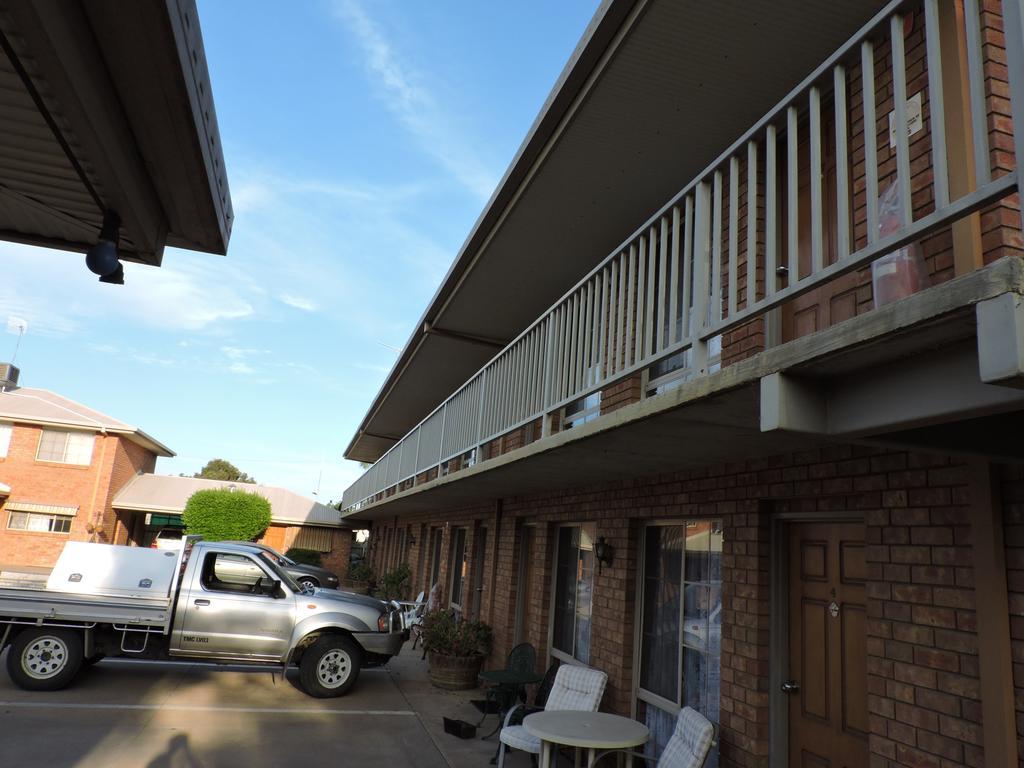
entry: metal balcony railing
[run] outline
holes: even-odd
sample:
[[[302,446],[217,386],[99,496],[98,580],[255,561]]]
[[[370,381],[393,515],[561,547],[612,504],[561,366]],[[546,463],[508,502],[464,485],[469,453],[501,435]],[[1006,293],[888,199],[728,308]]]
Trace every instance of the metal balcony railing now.
[[[354,508],[416,475],[471,452],[491,440],[667,358],[685,351],[691,376],[707,373],[710,341],[776,307],[899,248],[915,242],[1018,190],[1016,161],[993,162],[989,139],[995,74],[988,66],[979,0],[964,0],[963,34],[967,63],[966,94],[975,175],[964,194],[951,195],[946,129],[948,107],[941,65],[944,51],[939,26],[940,0],[894,0],[554,305],[398,443],[344,493],[345,508]],[[879,162],[880,104],[891,104],[893,124],[908,125],[907,13],[923,19],[923,53],[916,38],[911,82],[920,86],[927,152],[915,143],[913,166],[908,131],[894,130],[895,157]],[[1014,149],[1021,142],[1024,125],[1024,42],[1022,38],[1022,0],[1002,0],[1007,68],[1003,75],[1012,103]],[[887,226],[880,228],[879,193],[882,181],[896,193]]]

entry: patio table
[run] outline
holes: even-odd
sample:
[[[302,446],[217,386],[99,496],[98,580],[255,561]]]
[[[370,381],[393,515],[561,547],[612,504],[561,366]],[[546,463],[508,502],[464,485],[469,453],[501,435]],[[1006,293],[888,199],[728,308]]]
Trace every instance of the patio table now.
[[[551,754],[555,745],[571,746],[588,750],[587,767],[592,768],[600,752],[612,750],[627,750],[645,744],[649,738],[649,730],[645,725],[629,718],[607,713],[564,710],[536,712],[524,718],[523,725],[526,731],[541,740],[540,768],[551,768]],[[627,765],[632,765],[632,755],[627,752]]]

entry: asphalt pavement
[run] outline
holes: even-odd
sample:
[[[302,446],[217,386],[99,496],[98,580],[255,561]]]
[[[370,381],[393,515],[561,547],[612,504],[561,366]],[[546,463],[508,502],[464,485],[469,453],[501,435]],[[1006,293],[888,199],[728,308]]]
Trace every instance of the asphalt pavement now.
[[[496,741],[461,741],[443,732],[441,714],[475,720],[476,712],[468,703],[471,694],[449,694],[430,687],[424,662],[407,649],[386,667],[364,670],[355,688],[343,698],[321,700],[301,692],[295,670],[284,677],[263,668],[237,666],[217,669],[206,665],[106,660],[82,672],[71,688],[51,693],[28,692],[14,687],[6,673],[6,654],[0,658],[0,768],[218,768],[222,766],[313,768],[320,766],[413,766],[427,768],[486,767]]]

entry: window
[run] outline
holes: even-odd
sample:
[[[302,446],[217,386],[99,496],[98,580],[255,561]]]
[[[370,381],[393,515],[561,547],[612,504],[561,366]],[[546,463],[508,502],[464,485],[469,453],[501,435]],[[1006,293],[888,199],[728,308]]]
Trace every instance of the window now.
[[[558,532],[555,572],[555,592],[552,622],[552,654],[564,660],[575,659],[585,664],[589,662],[594,570],[593,544],[596,539],[596,524],[591,523],[580,526],[561,527]]]
[[[466,545],[466,528],[457,528],[453,530],[451,568],[451,593],[450,602],[453,607],[461,610],[464,598],[465,579],[468,568]]]
[[[262,594],[261,579],[271,579],[268,575],[255,561],[244,555],[220,552],[208,554],[204,563],[201,579],[202,586],[210,591],[235,592],[245,594]]]
[[[598,418],[600,413],[601,392],[595,392],[570,404],[565,407],[562,429],[567,430]]]
[[[47,513],[38,513],[18,511],[10,511],[7,529],[35,532],[69,533],[73,516]]]
[[[323,553],[330,552],[333,546],[331,529],[318,527],[302,527],[296,536],[292,546],[298,548],[308,549]]]
[[[50,430],[42,430],[36,456],[37,460],[88,466],[91,461],[94,437],[91,433]]]
[[[438,528],[431,529],[431,561],[429,573],[429,582],[426,586],[426,591],[429,593],[433,586],[438,583],[440,576],[441,559],[442,549],[442,529]]]
[[[4,458],[8,455],[9,445],[13,429],[11,424],[0,423],[0,458]]]
[[[640,586],[641,615],[637,630],[640,659],[637,693],[639,718],[651,729],[650,753],[652,757],[660,753],[671,736],[679,709],[689,705],[717,724],[719,717],[722,592],[721,574],[722,530],[720,520],[652,524],[646,527],[642,541],[642,582]],[[712,756],[709,766],[717,766],[717,756]]]

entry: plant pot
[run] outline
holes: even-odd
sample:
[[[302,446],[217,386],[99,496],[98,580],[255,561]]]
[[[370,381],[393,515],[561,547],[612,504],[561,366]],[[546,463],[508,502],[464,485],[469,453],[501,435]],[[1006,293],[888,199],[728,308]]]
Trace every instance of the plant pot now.
[[[364,595],[368,594],[369,581],[356,581],[349,579],[340,579],[339,589],[343,591]]]
[[[478,655],[465,657],[459,656],[452,656],[429,652],[429,673],[432,684],[436,687],[448,690],[467,690],[477,687],[479,674],[485,657]]]

